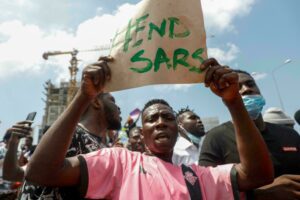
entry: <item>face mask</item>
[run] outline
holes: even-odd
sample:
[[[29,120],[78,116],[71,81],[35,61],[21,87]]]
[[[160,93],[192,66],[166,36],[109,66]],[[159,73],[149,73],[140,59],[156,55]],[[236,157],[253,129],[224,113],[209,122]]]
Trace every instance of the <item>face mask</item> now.
[[[199,145],[200,141],[200,137],[197,137],[192,134],[188,132],[187,133],[188,138],[189,137],[192,142],[193,143]]]
[[[265,105],[265,99],[260,95],[244,95],[246,96],[242,96],[243,102],[252,120],[256,120],[259,116],[262,110],[264,105]]]

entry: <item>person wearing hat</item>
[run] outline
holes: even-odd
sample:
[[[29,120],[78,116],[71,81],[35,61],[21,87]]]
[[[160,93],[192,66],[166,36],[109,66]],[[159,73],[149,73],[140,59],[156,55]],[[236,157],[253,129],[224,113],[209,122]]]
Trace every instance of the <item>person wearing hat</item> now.
[[[269,107],[265,112],[263,116],[264,121],[267,122],[275,124],[283,125],[294,129],[295,121],[285,113],[284,112],[282,109],[275,107]]]

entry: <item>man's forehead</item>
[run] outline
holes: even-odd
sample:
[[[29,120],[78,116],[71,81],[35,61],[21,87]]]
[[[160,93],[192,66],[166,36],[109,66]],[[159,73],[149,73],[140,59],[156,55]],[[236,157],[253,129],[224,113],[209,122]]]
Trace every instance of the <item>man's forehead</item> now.
[[[113,97],[111,93],[106,93],[105,96],[105,98],[112,100],[111,101],[115,102],[115,98]]]
[[[147,115],[152,114],[159,112],[168,112],[173,113],[173,111],[169,106],[162,104],[154,104],[150,106],[145,110],[143,115]]]
[[[197,114],[192,111],[188,111],[183,113],[180,115],[180,118],[184,119],[188,118],[192,116],[194,116],[198,118],[200,118]]]
[[[140,135],[142,131],[141,129],[135,129],[131,131],[130,134],[131,137],[138,135]]]
[[[238,73],[239,81],[240,83],[243,82],[247,81],[252,80],[254,81],[253,77],[247,74],[243,73]]]

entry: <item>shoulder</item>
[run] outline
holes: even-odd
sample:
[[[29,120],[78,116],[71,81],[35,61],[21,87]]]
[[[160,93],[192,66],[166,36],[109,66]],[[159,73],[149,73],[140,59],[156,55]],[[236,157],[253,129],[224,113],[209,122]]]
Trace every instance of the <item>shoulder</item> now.
[[[231,134],[234,134],[234,130],[232,122],[228,121],[214,128],[207,132],[206,137],[205,136],[204,140],[219,139],[222,137],[225,137]]]
[[[298,132],[291,128],[287,127],[283,125],[274,124],[266,122],[265,121],[267,129],[269,132],[269,134],[281,136],[279,137],[290,137],[299,138],[300,140],[300,134],[299,136]]]
[[[176,142],[174,147],[174,151],[177,150],[185,150],[189,147],[192,146],[192,143],[188,141],[188,140],[183,137],[179,135]]]
[[[206,179],[203,177],[210,177],[214,179],[215,180],[222,180],[220,179],[226,180],[230,180],[231,170],[233,169],[234,165],[235,164],[226,164],[222,165],[218,165],[214,167],[210,166],[207,167],[195,165],[191,165],[192,169],[195,171],[198,176],[198,177],[202,177],[202,179]]]
[[[101,160],[105,159],[118,160],[122,162],[122,163],[126,163],[128,161],[136,159],[142,156],[142,154],[138,152],[134,152],[130,151],[125,148],[113,147],[115,148],[104,148],[97,151],[92,152],[84,155],[82,156],[87,160],[99,159]]]

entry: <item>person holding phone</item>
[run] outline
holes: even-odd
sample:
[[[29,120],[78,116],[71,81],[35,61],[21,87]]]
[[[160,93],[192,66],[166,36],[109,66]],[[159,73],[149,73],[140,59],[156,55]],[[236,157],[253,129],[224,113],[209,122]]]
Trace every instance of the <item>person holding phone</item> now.
[[[8,141],[7,150],[6,154],[4,158],[3,169],[3,177],[5,180],[14,181],[23,181],[24,177],[24,168],[24,164],[20,164],[18,157],[18,149],[19,143],[22,138],[28,138],[26,137],[33,138],[29,135],[32,133],[32,129],[30,125],[31,125],[32,121],[30,121],[26,120],[26,121],[19,122],[14,125],[9,129],[6,131],[10,133],[10,137]],[[29,142],[28,145],[32,145],[32,142]],[[26,144],[22,146],[26,146],[26,150],[28,148]],[[30,138],[28,141],[32,141]]]
[[[8,129],[5,135],[7,144],[6,147],[6,151],[3,160],[3,169],[2,173],[3,173],[4,184],[6,189],[5,196],[0,195],[0,199],[15,199],[17,195],[17,188],[20,187],[21,183],[24,179],[25,167],[20,163],[20,159],[18,155],[18,148],[20,140],[24,138],[30,137],[32,130],[31,126],[32,121],[27,120],[25,121],[19,122],[14,125]]]

